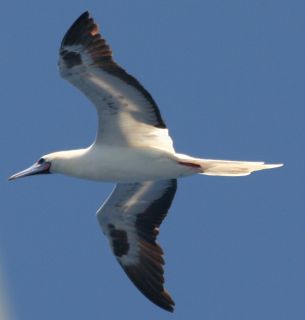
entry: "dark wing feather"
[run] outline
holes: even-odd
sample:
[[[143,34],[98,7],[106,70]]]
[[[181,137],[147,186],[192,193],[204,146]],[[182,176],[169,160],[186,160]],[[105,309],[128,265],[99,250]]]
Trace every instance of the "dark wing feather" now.
[[[113,251],[120,264],[128,276],[135,285],[147,298],[160,307],[169,311],[173,311],[174,302],[168,293],[164,288],[164,266],[163,252],[160,246],[156,243],[156,239],[159,232],[159,227],[167,213],[175,194],[177,186],[176,180],[166,180],[162,181],[122,184],[118,184],[109,198],[98,212],[98,219],[104,232],[108,236]]]

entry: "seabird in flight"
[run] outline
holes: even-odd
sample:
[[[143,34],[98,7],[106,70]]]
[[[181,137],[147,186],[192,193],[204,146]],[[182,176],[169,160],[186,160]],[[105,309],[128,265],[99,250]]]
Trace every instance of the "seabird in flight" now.
[[[92,145],[83,149],[55,152],[43,156],[31,167],[10,177],[11,180],[36,174],[59,173],[84,179],[117,182],[114,190],[97,212],[98,221],[104,233],[108,238],[113,252],[122,268],[133,283],[148,299],[165,310],[174,311],[174,302],[164,287],[163,251],[156,241],[160,226],[170,207],[176,191],[178,178],[198,174],[221,176],[245,176],[255,171],[280,167],[282,164],[267,164],[260,162],[228,161],[196,158],[175,152],[172,140],[155,101],[148,91],[132,76],[113,60],[111,49],[99,32],[98,26],[86,11],[74,23],[63,38],[60,49],[59,67],[60,75],[85,94],[95,106],[98,114],[98,128],[96,138]]]

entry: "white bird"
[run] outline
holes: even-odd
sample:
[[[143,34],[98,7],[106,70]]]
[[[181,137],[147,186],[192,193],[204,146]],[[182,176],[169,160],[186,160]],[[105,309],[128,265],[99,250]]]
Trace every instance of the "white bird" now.
[[[156,103],[150,94],[134,77],[129,74],[113,60],[111,49],[99,32],[98,27],[86,11],[74,23],[63,38],[60,49],[59,69],[61,76],[83,92],[96,107],[99,123],[96,139],[92,145],[84,149],[57,152],[45,155],[29,168],[10,177],[10,180],[32,175],[47,173],[60,173],[71,176],[92,180],[117,182],[117,184],[112,193],[97,212],[97,217],[104,234],[108,237],[112,250],[118,261],[130,279],[143,294],[154,303],[165,310],[174,311],[174,302],[164,287],[163,267],[164,263],[162,249],[156,242],[160,224],[166,215],[176,192],[178,178],[195,174],[222,176],[245,176],[255,171],[279,167],[283,164],[266,164],[262,162],[227,161],[195,158],[175,152],[172,141]]]

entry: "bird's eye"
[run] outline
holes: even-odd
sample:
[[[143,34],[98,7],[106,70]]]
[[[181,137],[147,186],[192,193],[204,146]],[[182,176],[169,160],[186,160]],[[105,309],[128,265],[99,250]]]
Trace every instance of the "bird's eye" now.
[[[44,158],[40,158],[37,162],[38,164],[42,164],[46,161],[45,160]]]

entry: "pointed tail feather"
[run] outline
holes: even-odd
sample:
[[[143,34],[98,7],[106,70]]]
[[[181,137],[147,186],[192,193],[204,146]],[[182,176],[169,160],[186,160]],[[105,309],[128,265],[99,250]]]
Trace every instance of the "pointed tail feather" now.
[[[206,160],[201,163],[203,170],[202,174],[216,176],[245,176],[250,174],[253,172],[262,170],[269,169],[277,168],[283,166],[283,164],[266,164],[263,162],[257,162],[235,161],[228,161],[210,160]]]
[[[266,164],[263,162],[236,161],[207,159],[203,159],[193,158],[185,155],[179,154],[179,158],[183,161],[191,162],[197,165],[201,165],[202,170],[201,174],[213,176],[245,176],[250,174],[253,172],[262,170],[269,169],[277,168],[283,166],[283,164]]]

